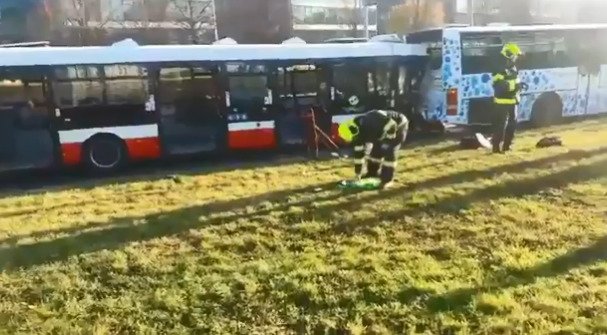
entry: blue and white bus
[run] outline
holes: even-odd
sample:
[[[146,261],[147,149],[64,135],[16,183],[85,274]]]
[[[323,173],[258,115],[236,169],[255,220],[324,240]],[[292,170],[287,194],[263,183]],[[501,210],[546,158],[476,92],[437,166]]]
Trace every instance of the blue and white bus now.
[[[522,93],[518,113],[519,122],[531,121],[534,125],[548,125],[568,117],[593,115],[607,112],[607,24],[577,24],[571,25],[488,26],[447,27],[416,32],[406,36],[407,43],[422,44],[426,46],[431,59],[428,63],[421,85],[421,101],[418,106],[420,111],[428,121],[439,121],[446,124],[463,125],[485,125],[491,122],[492,72],[500,69],[502,60],[500,53],[503,42],[518,43],[525,55],[519,60],[520,79],[529,86]]]

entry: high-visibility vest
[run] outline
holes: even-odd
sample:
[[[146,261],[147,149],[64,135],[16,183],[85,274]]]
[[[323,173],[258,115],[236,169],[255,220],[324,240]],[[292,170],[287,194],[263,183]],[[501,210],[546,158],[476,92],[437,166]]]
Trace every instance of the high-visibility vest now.
[[[493,76],[494,94],[494,101],[496,104],[507,105],[516,105],[520,99],[519,95],[520,87],[520,80],[518,77],[518,72],[516,68],[512,67],[502,72],[498,73]]]

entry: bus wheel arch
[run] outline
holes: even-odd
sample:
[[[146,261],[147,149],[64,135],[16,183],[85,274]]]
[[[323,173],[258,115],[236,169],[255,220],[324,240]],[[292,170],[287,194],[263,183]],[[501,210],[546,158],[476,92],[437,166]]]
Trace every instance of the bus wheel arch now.
[[[555,92],[547,92],[540,95],[533,103],[530,120],[532,125],[536,127],[548,126],[556,124],[562,119],[563,109],[563,102],[561,97]]]
[[[109,133],[99,133],[92,136],[83,143],[82,158],[87,170],[96,174],[103,174],[116,172],[124,167],[128,161],[128,153],[127,146],[124,140],[115,134]]]

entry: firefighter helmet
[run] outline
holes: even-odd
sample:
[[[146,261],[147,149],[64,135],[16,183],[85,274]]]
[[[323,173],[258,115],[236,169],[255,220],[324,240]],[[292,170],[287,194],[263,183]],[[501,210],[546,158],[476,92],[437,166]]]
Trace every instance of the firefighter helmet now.
[[[501,53],[503,56],[513,61],[515,61],[521,54],[522,56],[522,51],[519,46],[515,43],[505,43],[503,47]]]

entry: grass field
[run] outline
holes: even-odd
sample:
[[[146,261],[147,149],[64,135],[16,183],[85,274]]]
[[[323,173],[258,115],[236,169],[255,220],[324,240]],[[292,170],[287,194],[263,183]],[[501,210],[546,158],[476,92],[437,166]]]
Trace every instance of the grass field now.
[[[382,192],[343,193],[335,187],[338,181],[352,176],[352,167],[345,161],[304,162],[224,171],[185,173],[169,179],[154,175],[128,182],[127,178],[91,185],[55,188],[20,195],[4,194],[0,200],[0,333],[47,334],[282,334],[286,333],[351,334],[427,333],[432,334],[607,334],[607,121],[594,121],[521,133],[514,153],[497,157],[482,151],[460,151],[450,141],[406,148],[402,155],[396,187]],[[534,144],[542,135],[557,132],[566,143],[564,148],[535,149]]]

